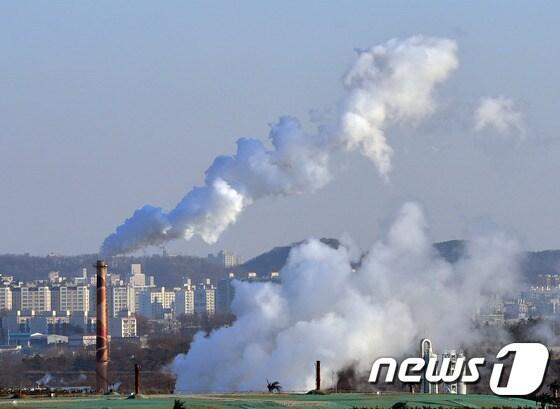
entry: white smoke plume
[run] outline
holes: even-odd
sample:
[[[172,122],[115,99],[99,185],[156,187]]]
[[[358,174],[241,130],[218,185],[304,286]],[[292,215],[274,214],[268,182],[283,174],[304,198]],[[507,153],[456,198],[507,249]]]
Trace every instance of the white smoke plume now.
[[[481,99],[477,108],[474,114],[474,119],[475,123],[474,128],[475,131],[481,131],[491,127],[503,136],[513,135],[523,139],[525,135],[525,128],[523,116],[515,107],[512,99],[501,96],[497,97],[485,97]]]
[[[190,191],[173,210],[166,212],[161,208],[147,205],[137,210],[104,241],[100,252],[106,256],[130,252],[149,245],[158,245],[171,240],[181,238],[190,239],[196,234],[209,243],[214,243],[225,229],[235,221],[244,208],[262,197],[301,194],[319,189],[330,181],[329,158],[334,151],[357,149],[372,160],[382,177],[387,178],[390,171],[393,152],[387,141],[386,128],[399,123],[415,124],[435,111],[434,87],[447,79],[458,66],[456,42],[447,39],[417,36],[404,40],[395,40],[358,52],[358,57],[344,78],[347,95],[342,104],[335,124],[322,124],[317,132],[306,133],[297,119],[285,116],[272,126],[269,136],[272,147],[268,148],[258,139],[242,138],[237,141],[236,155],[217,157],[206,173],[205,184]]]
[[[343,106],[343,111],[340,116],[343,139],[351,147],[358,147],[367,156],[373,160],[380,174],[386,177],[391,168],[391,159],[393,152],[386,139],[385,128],[400,122],[418,122],[434,112],[436,107],[433,97],[434,84],[445,81],[458,66],[457,44],[453,40],[416,36],[404,41],[391,40],[385,44],[360,51],[358,58],[344,79],[344,84],[349,94]]]
[[[490,297],[514,292],[518,283],[518,243],[498,233],[472,238],[465,256],[455,264],[448,263],[434,251],[423,211],[417,204],[409,203],[403,206],[383,240],[375,243],[357,271],[353,271],[351,261],[352,250],[342,247],[336,250],[316,240],[309,240],[292,251],[281,274],[282,284],[236,282],[233,309],[237,319],[232,326],[215,330],[208,338],[201,333],[196,335],[188,353],[177,357],[171,366],[177,377],[176,390],[197,392],[263,390],[265,379],[277,379],[286,390],[311,390],[314,385],[313,361],[321,360],[323,373],[330,374],[352,366],[366,378],[374,358],[416,353],[420,337],[429,335],[439,350],[463,347],[477,340],[478,335],[472,324],[474,306],[484,304]],[[325,387],[330,386],[331,376],[326,376]]]

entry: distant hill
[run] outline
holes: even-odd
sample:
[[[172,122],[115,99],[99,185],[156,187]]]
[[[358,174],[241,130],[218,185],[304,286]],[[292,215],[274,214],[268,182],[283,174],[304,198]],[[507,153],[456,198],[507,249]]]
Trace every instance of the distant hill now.
[[[525,275],[531,283],[536,282],[538,274],[560,274],[560,250],[545,250],[547,251],[527,252],[522,262],[522,269]],[[241,271],[255,271],[260,275],[264,275],[271,271],[278,271],[285,265],[290,250],[301,242],[290,245],[277,247],[254,258],[249,260],[241,266]],[[434,243],[434,247],[443,258],[451,263],[455,263],[464,253],[466,248],[467,242],[463,240],[452,240],[442,242]],[[334,239],[326,239],[324,238],[320,240],[334,248],[338,248],[340,244],[338,240]]]
[[[264,275],[272,271],[279,271],[286,263],[290,250],[303,242],[297,242],[290,245],[274,247],[273,249],[249,260],[241,266],[240,270],[244,272],[253,271],[260,275]],[[444,258],[450,262],[454,262],[458,260],[465,248],[466,242],[459,240],[453,240],[434,244],[434,246]],[[340,243],[337,239],[327,238],[322,238],[320,241],[336,249],[339,247]]]
[[[560,250],[546,250],[544,251],[539,251],[527,252],[527,255],[523,262],[523,271],[530,280],[531,282],[535,282],[538,275],[541,274],[560,274]]]
[[[172,256],[152,255],[140,257],[116,257],[109,260],[110,272],[126,275],[130,272],[130,263],[141,263],[146,274],[156,276],[156,285],[161,286],[172,287],[181,286],[184,282],[184,278],[188,277],[197,283],[207,277],[218,280],[230,271],[209,262],[206,258],[187,256]],[[81,269],[86,267],[89,273],[93,273],[97,255],[91,254],[72,256],[51,256],[43,257],[24,255],[5,254],[0,256],[0,274],[15,276],[17,280],[26,281],[41,279],[46,279],[49,271],[59,271],[68,278],[81,274]],[[253,271],[260,275],[265,275],[272,271],[280,271],[285,264],[291,249],[302,242],[297,242],[289,245],[276,247],[247,261],[233,270],[237,272],[244,272]],[[527,252],[522,263],[522,269],[530,282],[535,282],[538,274],[560,274],[560,250],[547,250],[545,251]],[[461,240],[452,240],[433,244],[434,248],[449,262],[456,262],[464,252],[466,247],[466,242]],[[334,248],[338,248],[340,244],[338,240],[329,238],[322,238],[322,242]]]
[[[521,263],[521,267],[524,274],[530,283],[536,283],[539,274],[560,274],[560,250],[546,250],[544,251],[529,251],[525,253]],[[464,252],[466,247],[467,242],[462,240],[453,240],[433,244],[440,254],[440,255],[450,262],[456,262]]]
[[[440,242],[432,244],[434,247],[445,260],[451,263],[455,263],[464,253],[466,248],[466,241],[462,240],[451,240],[449,241]]]
[[[241,272],[255,272],[259,275],[264,275],[272,271],[280,271],[286,263],[289,253],[292,248],[302,243],[301,240],[300,242],[292,243],[291,245],[274,247],[273,249],[249,260],[239,267]],[[327,238],[323,238],[319,240],[335,249],[339,247],[340,243],[337,239]]]

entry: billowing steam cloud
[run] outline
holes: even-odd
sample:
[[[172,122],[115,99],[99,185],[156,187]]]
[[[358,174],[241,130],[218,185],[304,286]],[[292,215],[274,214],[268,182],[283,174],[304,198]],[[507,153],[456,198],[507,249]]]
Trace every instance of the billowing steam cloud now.
[[[171,366],[177,377],[177,391],[214,391],[263,390],[265,378],[277,380],[288,390],[308,390],[314,387],[313,361],[321,360],[326,386],[331,382],[331,374],[351,366],[363,373],[367,373],[374,359],[381,356],[399,356],[416,352],[419,337],[429,335],[440,351],[447,347],[456,348],[476,340],[477,334],[472,328],[473,306],[480,305],[492,294],[503,294],[515,290],[518,274],[517,263],[518,247],[516,242],[498,234],[473,238],[465,257],[452,266],[435,253],[427,232],[427,224],[421,208],[410,202],[401,209],[385,240],[375,243],[357,271],[353,271],[351,265],[351,250],[343,247],[335,250],[316,240],[310,240],[291,251],[286,267],[282,271],[282,284],[237,282],[233,308],[238,320],[230,327],[217,329],[208,337],[197,333],[188,353],[177,357]]]
[[[392,150],[387,141],[385,129],[398,123],[416,123],[435,111],[433,93],[435,85],[446,80],[458,65],[456,44],[453,40],[416,36],[403,41],[395,40],[358,52],[358,57],[344,78],[347,96],[343,102],[335,124],[324,124],[315,133],[306,133],[297,119],[290,117],[281,117],[271,129],[269,136],[272,148],[267,148],[260,140],[245,138],[237,140],[237,151],[235,155],[217,157],[206,173],[205,184],[190,191],[172,211],[166,212],[158,207],[147,205],[139,209],[102,243],[101,254],[108,255],[125,253],[150,245],[158,245],[170,240],[181,238],[190,239],[196,234],[209,243],[214,243],[225,229],[235,221],[244,208],[262,197],[301,194],[319,189],[330,181],[329,158],[333,151],[358,149],[372,160],[382,177],[387,178],[391,168]]]
[[[349,95],[345,102],[343,111],[340,115],[342,138],[349,147],[359,147],[364,154],[373,160],[381,175],[387,176],[391,168],[392,149],[387,143],[385,132],[387,127],[400,122],[418,122],[434,112],[436,107],[433,98],[433,89],[435,84],[445,81],[458,66],[456,42],[446,39],[413,37],[403,42],[392,40],[384,44],[360,51],[358,58],[343,80]]]

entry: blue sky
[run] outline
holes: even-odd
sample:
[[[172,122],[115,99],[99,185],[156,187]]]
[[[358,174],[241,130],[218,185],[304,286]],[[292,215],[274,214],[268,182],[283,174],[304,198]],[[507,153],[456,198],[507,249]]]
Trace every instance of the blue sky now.
[[[355,56],[354,49],[416,34],[453,38],[459,43],[460,68],[437,92],[441,111],[419,127],[390,129],[387,134],[395,150],[394,167],[390,185],[381,181],[371,163],[358,155],[341,155],[335,181],[316,194],[265,200],[249,208],[213,247],[198,240],[173,242],[169,250],[201,255],[224,246],[250,256],[274,246],[312,236],[339,236],[345,231],[367,248],[402,202],[415,199],[427,208],[435,241],[459,238],[475,225],[496,224],[518,236],[528,248],[560,248],[558,208],[559,199],[558,166],[560,155],[556,123],[560,106],[558,3],[552,2],[151,2],[6,2],[0,3],[0,202],[0,252],[65,253],[95,252],[105,236],[144,202],[171,209],[192,186],[203,182],[204,172],[216,155],[234,152],[236,138],[247,136],[266,138],[270,123],[285,113],[308,119],[310,110],[333,110],[342,94],[341,78]],[[471,116],[480,97],[501,95],[511,98],[523,115],[527,130],[525,141],[515,144],[491,133],[473,134]]]

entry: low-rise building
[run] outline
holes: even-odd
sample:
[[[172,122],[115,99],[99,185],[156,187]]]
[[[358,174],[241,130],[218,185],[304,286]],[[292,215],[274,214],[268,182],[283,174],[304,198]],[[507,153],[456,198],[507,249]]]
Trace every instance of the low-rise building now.
[[[137,322],[135,317],[131,316],[124,316],[120,317],[114,317],[110,318],[109,323],[109,332],[112,337],[125,338],[131,338],[137,336]]]
[[[38,349],[50,347],[55,345],[59,345],[68,344],[68,338],[69,337],[55,334],[49,334],[35,333],[30,335],[29,340],[29,346],[32,348],[38,348]]]
[[[95,348],[96,344],[96,335],[88,334],[90,335],[79,334],[73,335],[68,337],[68,346],[75,348]],[[109,338],[110,341],[110,335]]]

